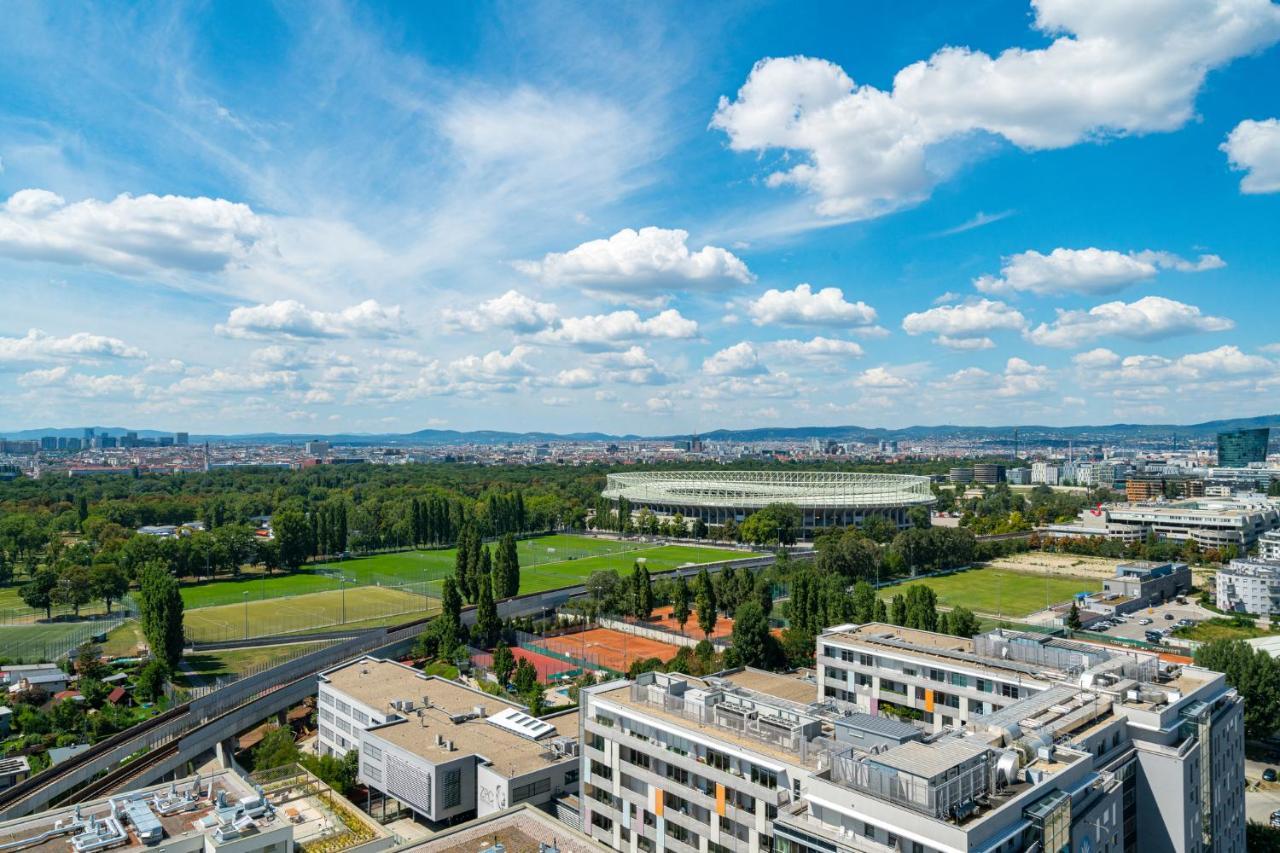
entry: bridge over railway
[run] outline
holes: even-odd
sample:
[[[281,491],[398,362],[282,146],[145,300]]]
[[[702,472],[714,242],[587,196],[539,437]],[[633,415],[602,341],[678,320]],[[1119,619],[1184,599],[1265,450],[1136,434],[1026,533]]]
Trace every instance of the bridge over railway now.
[[[316,673],[363,654],[394,657],[405,654],[430,620],[422,619],[394,627],[366,630],[357,635],[238,680],[175,707],[92,746],[87,750],[0,793],[0,819],[8,820],[37,812],[64,801],[104,796],[159,781],[171,774],[184,772],[188,764],[225,749],[230,738],[300,702],[316,691]],[[513,597],[498,602],[498,614],[504,618],[542,615],[587,592],[582,584],[569,587]],[[731,564],[736,568],[762,568],[773,563],[772,555],[704,564],[713,573]],[[670,577],[695,574],[705,566],[697,565],[660,573]],[[464,625],[475,621],[474,607],[462,613]]]

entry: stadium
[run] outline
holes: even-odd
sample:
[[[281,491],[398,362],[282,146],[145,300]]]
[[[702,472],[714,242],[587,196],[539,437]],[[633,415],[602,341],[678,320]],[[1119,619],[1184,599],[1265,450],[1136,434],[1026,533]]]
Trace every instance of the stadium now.
[[[904,527],[908,524],[908,511],[915,506],[928,506],[934,503],[928,477],[879,473],[792,471],[670,471],[608,474],[603,497],[616,503],[625,498],[634,510],[646,508],[661,516],[681,515],[690,520],[700,518],[709,525],[743,521],[749,514],[770,504],[783,503],[796,505],[802,512],[805,533],[828,527],[858,525],[868,516],[881,515]]]

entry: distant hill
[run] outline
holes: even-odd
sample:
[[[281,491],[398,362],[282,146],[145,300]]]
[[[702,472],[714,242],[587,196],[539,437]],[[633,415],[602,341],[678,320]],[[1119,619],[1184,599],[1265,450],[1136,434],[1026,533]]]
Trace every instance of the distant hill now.
[[[1204,439],[1224,430],[1270,426],[1280,439],[1280,414],[1253,417],[1209,421],[1196,424],[1139,424],[1127,423],[1057,427],[1036,425],[968,426],[953,425],[913,426],[896,429],[866,427],[854,425],[830,426],[768,427],[732,430],[722,429],[699,433],[703,439],[728,442],[794,441],[814,438],[851,441],[914,440],[952,438],[1011,442],[1015,427],[1021,441],[1090,441],[1126,439],[1156,439],[1176,436],[1180,439]],[[393,444],[440,445],[526,443],[565,441],[591,442],[687,439],[689,434],[641,436],[633,434],[617,435],[599,432],[557,433],[546,432],[468,431],[425,429],[405,434],[344,433],[325,435],[306,433],[190,434],[191,443],[210,441],[246,443],[301,443],[315,438],[345,445]],[[38,439],[45,436],[81,437],[86,427],[50,428],[0,432],[9,439]],[[120,427],[93,427],[94,432],[120,436],[131,430]],[[137,429],[139,437],[155,438],[174,434],[166,431]]]

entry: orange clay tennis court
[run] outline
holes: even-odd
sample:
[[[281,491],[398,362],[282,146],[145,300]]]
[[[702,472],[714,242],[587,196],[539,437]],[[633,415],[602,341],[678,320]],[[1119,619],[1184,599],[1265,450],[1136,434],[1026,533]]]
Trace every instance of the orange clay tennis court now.
[[[669,631],[676,635],[682,633],[678,624],[672,614],[673,607],[669,606],[655,608],[650,619],[639,624],[650,626]],[[732,633],[733,619],[720,614],[713,631],[709,634],[711,638],[720,638],[729,637]],[[689,617],[684,627],[683,636],[697,640],[701,640],[706,637],[699,626],[696,612],[691,612]]]
[[[591,665],[625,673],[633,661],[655,657],[667,662],[679,652],[677,646],[627,634],[606,628],[595,628],[586,631],[567,635],[544,638],[538,641],[549,650],[575,659],[582,660]]]

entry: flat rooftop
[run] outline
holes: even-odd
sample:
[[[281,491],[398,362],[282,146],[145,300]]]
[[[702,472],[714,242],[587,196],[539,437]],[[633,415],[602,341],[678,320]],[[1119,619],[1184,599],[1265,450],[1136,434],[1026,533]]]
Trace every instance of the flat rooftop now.
[[[819,700],[817,685],[800,674],[783,674],[750,668],[723,677],[735,686],[770,696],[802,704],[812,703]]]
[[[817,767],[819,749],[803,753],[751,737],[728,727],[707,723],[649,702],[632,698],[631,689],[633,682],[629,681],[605,692],[594,693],[595,697],[670,723],[675,727],[702,733],[710,739],[718,739],[735,745],[742,749],[794,766]],[[703,679],[678,673],[672,675],[687,680],[690,687],[710,691],[722,688],[739,688],[749,690],[763,700],[775,699],[785,706],[798,702],[789,696],[795,692],[795,678],[753,671],[746,680],[757,685],[750,688],[740,680],[741,673],[715,678],[716,683]],[[828,723],[823,724],[823,737],[834,738],[834,728]],[[802,702],[809,703],[816,699],[815,691],[808,691]],[[781,687],[782,695],[762,688]],[[757,676],[773,676],[775,680]],[[819,718],[821,714],[813,713],[812,717]]]
[[[435,764],[453,760],[467,754],[479,755],[486,759],[494,770],[508,778],[519,776],[564,760],[567,756],[551,753],[551,743],[558,738],[568,737],[576,740],[578,736],[578,714],[576,710],[541,720],[555,729],[536,741],[499,727],[481,717],[454,723],[448,713],[432,707],[421,707],[407,713],[407,719],[373,728],[369,733]],[[454,749],[450,751],[437,744],[437,735],[452,744]],[[501,708],[485,707],[486,714],[491,715]]]
[[[867,623],[859,626],[847,626],[818,635],[820,640],[873,646],[925,660],[933,659],[990,673],[997,677],[1045,681],[1052,681],[1064,675],[1044,667],[1012,660],[1004,660],[979,654],[973,640],[883,623]]]
[[[195,777],[175,783],[165,783],[131,792],[126,796],[149,804],[164,833],[163,843],[210,834],[210,830],[200,828],[197,822],[213,813],[218,794],[225,794],[226,802],[234,804],[247,797],[253,797],[258,794],[242,777],[230,770],[222,770],[209,776]],[[73,849],[70,840],[85,831],[82,827],[40,839],[42,834],[51,831],[60,821],[64,826],[75,821],[78,809],[79,818],[84,821],[108,818],[112,812],[110,799],[102,799],[47,811],[0,824],[0,850],[12,845],[15,850],[66,853]],[[198,783],[200,793],[187,804],[185,810],[163,816],[155,804],[155,795],[166,797],[174,789],[180,798],[195,789]],[[125,822],[126,839],[114,847],[115,850],[142,850],[148,847],[138,836],[132,824]],[[263,817],[254,821],[254,827],[246,832],[275,830],[288,825],[283,815],[277,813],[274,817]],[[32,840],[23,846],[22,840]],[[118,794],[116,800],[125,799]]]
[[[437,676],[429,676],[418,670],[397,662],[371,657],[366,657],[323,672],[319,676],[334,688],[367,706],[385,713],[398,713],[391,705],[392,701],[409,700],[418,708],[428,699],[432,706],[454,715],[470,712],[476,705],[483,705],[490,714],[506,708],[525,710],[520,705]]]

